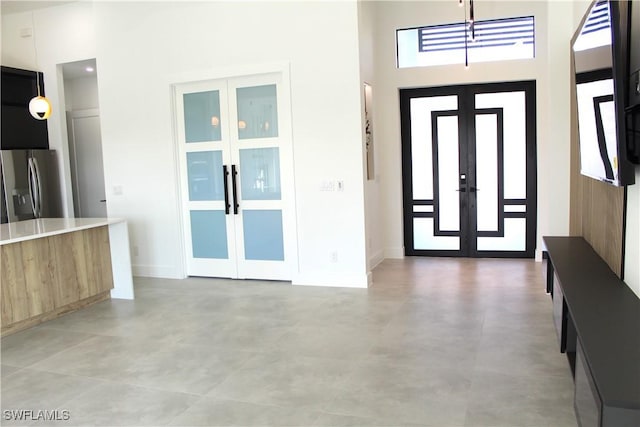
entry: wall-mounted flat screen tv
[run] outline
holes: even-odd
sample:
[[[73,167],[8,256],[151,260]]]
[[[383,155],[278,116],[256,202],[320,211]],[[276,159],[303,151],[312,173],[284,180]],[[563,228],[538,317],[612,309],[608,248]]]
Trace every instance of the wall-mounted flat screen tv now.
[[[635,179],[633,166],[627,159],[625,112],[626,83],[628,74],[628,35],[627,31],[628,13],[626,2],[598,0],[591,5],[573,39],[573,58],[575,70],[575,77],[581,174],[617,186],[632,185]]]

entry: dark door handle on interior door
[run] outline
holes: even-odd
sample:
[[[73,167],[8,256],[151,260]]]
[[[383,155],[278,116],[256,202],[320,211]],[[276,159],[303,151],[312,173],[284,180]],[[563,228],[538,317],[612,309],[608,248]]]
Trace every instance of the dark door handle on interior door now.
[[[236,165],[232,165],[231,167],[232,189],[233,201],[234,215],[237,215],[239,206],[237,188],[237,181],[236,183],[238,171],[237,170]]]
[[[229,202],[228,183],[228,170],[227,165],[223,165],[223,179],[224,195],[225,211],[225,215],[228,215],[230,212],[230,208],[231,206]]]

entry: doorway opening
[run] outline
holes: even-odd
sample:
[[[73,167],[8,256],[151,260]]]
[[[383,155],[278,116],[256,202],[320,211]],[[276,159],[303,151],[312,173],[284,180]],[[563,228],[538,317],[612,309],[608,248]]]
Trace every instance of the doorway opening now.
[[[536,127],[535,81],[515,82],[428,88],[400,89],[400,98],[403,166],[404,242],[406,255],[475,257],[500,257],[531,258],[535,256],[537,202]]]
[[[94,218],[107,216],[106,196],[104,175],[97,78],[97,67],[95,58],[71,63],[62,64],[62,69],[64,84],[66,118],[69,147],[69,156],[75,217]]]

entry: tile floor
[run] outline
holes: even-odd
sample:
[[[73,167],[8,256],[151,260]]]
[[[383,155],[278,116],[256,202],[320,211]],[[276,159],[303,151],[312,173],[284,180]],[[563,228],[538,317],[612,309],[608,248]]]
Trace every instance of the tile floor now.
[[[558,351],[549,297],[544,293],[542,264],[527,260],[410,258],[405,260],[386,260],[374,270],[374,284],[369,290],[294,286],[282,283],[194,278],[183,280],[136,278],[136,301],[110,300],[1,340],[3,425],[48,425],[52,422],[7,422],[5,409],[68,410],[71,420],[52,423],[58,425],[145,426],[161,425],[324,426],[524,426],[575,427],[572,382],[568,361]]]

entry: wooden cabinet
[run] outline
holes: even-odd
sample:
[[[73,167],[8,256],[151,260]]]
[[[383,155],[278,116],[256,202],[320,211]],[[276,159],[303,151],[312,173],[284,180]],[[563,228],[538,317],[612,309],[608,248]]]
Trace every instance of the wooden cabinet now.
[[[113,287],[113,280],[108,226],[87,229],[3,245],[0,247],[1,257],[2,296],[1,307],[2,335],[17,331],[57,316],[60,314],[109,297],[109,292]]]

